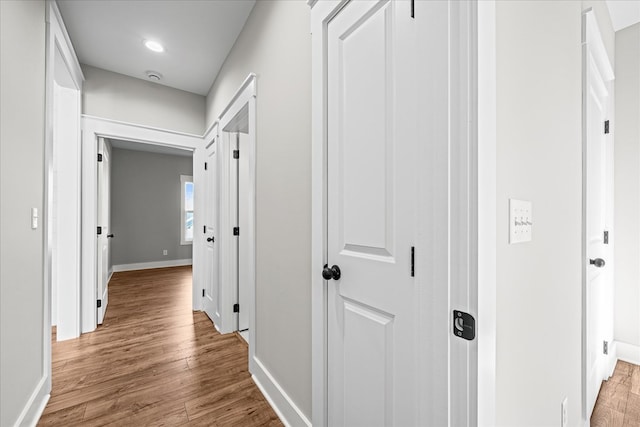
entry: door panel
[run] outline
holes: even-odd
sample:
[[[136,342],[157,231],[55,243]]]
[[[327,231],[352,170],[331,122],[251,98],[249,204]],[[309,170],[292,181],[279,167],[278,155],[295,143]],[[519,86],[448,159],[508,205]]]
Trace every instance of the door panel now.
[[[411,84],[415,79],[415,55],[410,54],[415,42],[408,1],[354,1],[347,4],[328,24],[328,262],[339,266],[342,272],[341,279],[328,281],[328,425],[337,426],[419,425],[417,335],[418,295],[411,272],[411,252],[416,232],[416,166],[417,98]]]
[[[108,303],[109,260],[110,240],[107,236],[111,233],[110,224],[110,148],[109,143],[102,138],[98,138],[98,151],[102,156],[102,161],[98,163],[98,224],[101,228],[101,234],[97,235],[97,298],[101,300],[101,307],[97,307],[97,323],[102,325]]]
[[[216,325],[220,325],[221,320],[220,307],[220,293],[218,273],[218,247],[217,236],[218,203],[217,144],[217,139],[207,148],[206,157],[207,167],[205,171],[206,178],[205,181],[205,222],[206,227],[205,236],[205,281],[204,286],[205,290],[204,301],[204,311]]]
[[[586,91],[587,101],[587,172],[586,207],[587,259],[604,258],[606,263],[604,240],[606,199],[605,133],[604,128],[608,91],[594,60],[589,53]],[[596,401],[601,384],[606,375],[606,359],[603,354],[605,312],[604,307],[607,281],[605,279],[605,270],[609,267],[598,268],[587,263],[587,281],[586,285],[587,309],[587,346],[587,408],[589,417]]]

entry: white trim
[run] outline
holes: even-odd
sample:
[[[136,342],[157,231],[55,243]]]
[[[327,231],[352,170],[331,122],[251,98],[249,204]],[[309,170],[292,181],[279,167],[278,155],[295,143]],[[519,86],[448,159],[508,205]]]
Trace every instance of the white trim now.
[[[250,73],[245,79],[222,112],[218,115],[218,120],[221,124],[223,116],[234,117],[235,115],[244,105],[248,101],[249,97],[256,97],[256,79],[257,77],[255,73]],[[227,115],[232,108],[235,108],[234,113],[230,115]],[[215,124],[210,127],[210,131],[212,129]],[[224,129],[224,126],[220,126],[220,129]]]
[[[113,272],[133,271],[138,270],[152,269],[172,267],[192,265],[192,259],[180,259],[176,260],[171,260],[150,262],[125,264],[113,265]]]
[[[312,204],[311,263],[311,312],[312,334],[311,338],[312,372],[312,422],[314,426],[324,427],[328,425],[327,342],[327,289],[317,267],[327,264],[327,223],[325,206],[327,198],[327,133],[326,118],[327,102],[324,91],[327,86],[327,66],[324,58],[327,47],[326,35],[328,23],[346,2],[338,0],[316,2],[311,10],[311,18],[312,48],[311,52],[312,66],[312,123],[311,172],[312,183],[311,200]]]
[[[477,69],[478,93],[477,107],[478,119],[478,303],[478,380],[477,384],[478,396],[478,411],[477,420],[480,427],[496,426],[496,309],[497,305],[496,288],[496,128],[496,11],[495,0],[478,1],[478,65]]]
[[[223,333],[227,333],[237,330],[236,316],[232,310],[234,303],[238,302],[237,287],[230,289],[225,284],[237,283],[235,280],[237,271],[232,253],[236,253],[236,240],[232,234],[232,228],[238,225],[231,218],[235,208],[231,202],[231,172],[232,152],[230,145],[230,137],[235,130],[226,128],[234,125],[237,116],[244,108],[248,108],[248,128],[249,144],[248,153],[242,153],[248,157],[249,174],[248,205],[248,229],[240,232],[246,234],[250,245],[247,266],[250,281],[248,285],[249,315],[249,371],[253,373],[254,369],[255,343],[256,324],[255,317],[256,306],[255,301],[255,287],[256,279],[255,268],[256,246],[256,174],[256,99],[257,95],[256,78],[255,73],[250,73],[218,119],[219,144],[217,153],[218,159],[219,182],[218,186],[220,200],[219,223],[220,243],[218,252],[220,273],[219,280],[221,291],[220,309],[221,321],[218,326]]]
[[[252,372],[252,378],[266,399],[285,426],[290,427],[304,426],[311,427],[311,423],[275,379],[258,358],[254,356],[253,361],[254,368]]]
[[[86,114],[82,114],[82,118],[84,119],[117,125],[129,126],[134,128],[162,132],[166,134],[169,134],[189,137],[202,138],[202,135],[172,130],[170,129],[157,127],[146,125],[123,121],[100,117]],[[173,147],[182,148],[186,147],[179,145],[175,146],[164,144],[156,144],[159,145],[165,145]],[[153,145],[153,141],[141,141],[143,142],[147,142]],[[128,139],[131,141],[138,142],[138,141]]]
[[[48,7],[46,12],[46,22],[51,25],[56,44],[61,51],[65,63],[78,89],[81,89],[84,76],[74,48],[66,28],[58,6],[55,0],[47,0]]]
[[[47,388],[48,376],[43,376],[38,383],[27,403],[20,414],[14,425],[15,427],[24,426],[35,427],[37,424],[50,398],[49,390]]]
[[[82,120],[82,269],[82,281],[81,324],[83,333],[90,332],[96,329],[97,325],[96,320],[96,251],[95,238],[97,206],[97,181],[96,142],[98,137],[110,138],[193,150],[194,171],[203,150],[203,140],[201,136],[193,135],[140,125],[83,115]],[[201,290],[200,270],[196,259],[193,276],[192,299],[193,309],[199,310]],[[198,197],[198,188],[202,187],[198,180],[200,175],[194,173],[194,189],[196,193],[194,197]],[[196,245],[201,243],[202,233],[194,233],[194,241]],[[198,214],[194,210],[194,217]]]
[[[77,58],[58,8],[55,1],[47,1],[45,10],[46,30],[45,86],[45,139],[44,162],[44,196],[43,223],[44,246],[43,275],[43,341],[42,368],[43,376],[18,420],[20,424],[25,420],[35,425],[48,401],[51,388],[52,367],[51,344],[51,312],[52,254],[53,246],[51,224],[54,194],[53,189],[53,135],[54,125],[53,120],[56,56],[58,51],[76,88],[80,92],[84,78]],[[77,120],[80,124],[81,97],[78,93],[77,100]],[[76,300],[77,318],[80,310],[79,301]],[[78,218],[80,215],[80,204],[78,200]],[[74,327],[79,331],[79,324]],[[79,249],[76,256],[80,257]],[[78,144],[80,136],[78,129]],[[78,249],[81,245],[78,240]],[[79,282],[74,286],[79,286]]]
[[[617,359],[621,360],[638,365],[640,365],[640,346],[635,345],[624,342],[618,341],[614,341],[615,348]]]

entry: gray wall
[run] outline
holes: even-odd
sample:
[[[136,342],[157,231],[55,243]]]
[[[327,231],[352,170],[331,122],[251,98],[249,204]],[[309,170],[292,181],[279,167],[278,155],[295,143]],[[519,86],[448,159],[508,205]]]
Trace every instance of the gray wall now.
[[[582,177],[581,12],[589,3],[571,1],[500,1],[496,3],[497,77],[497,253],[497,321],[496,424],[500,426],[559,426],[561,402],[567,396],[569,425],[578,425],[581,417],[581,349],[582,319],[581,248]],[[533,239],[529,243],[508,245],[508,201],[509,197],[533,201]],[[605,4],[601,1],[594,8],[612,60],[612,30]]]
[[[49,374],[44,371],[44,339],[50,338],[50,331],[44,331],[43,237],[44,157],[45,105],[45,1],[11,1],[1,0],[0,8],[0,236],[0,425],[9,426],[14,424],[41,380]],[[30,211],[32,207],[39,208],[40,226],[35,230],[31,229]],[[45,382],[43,387],[47,389],[51,383]]]
[[[180,245],[180,238],[180,175],[192,175],[192,157],[187,157],[112,148],[111,169],[111,225],[114,236],[111,245],[111,264],[116,265],[185,259],[192,259],[192,245]],[[163,256],[163,249],[168,249],[168,256]]]
[[[311,418],[311,305],[310,301],[311,249],[311,97],[310,10],[305,1],[258,1],[211,89],[207,97],[207,125],[212,124],[251,71],[257,74],[257,79],[256,240],[256,355],[305,415]]]
[[[640,23],[616,32],[616,61],[615,65],[616,75],[616,119],[614,123],[615,153],[615,274],[616,281],[615,294],[615,311],[614,336],[616,340],[636,346],[640,350],[640,168]]]
[[[85,65],[81,65],[86,79],[83,88],[83,113],[89,115],[121,121],[200,135],[204,134],[205,102],[205,97],[143,80]]]

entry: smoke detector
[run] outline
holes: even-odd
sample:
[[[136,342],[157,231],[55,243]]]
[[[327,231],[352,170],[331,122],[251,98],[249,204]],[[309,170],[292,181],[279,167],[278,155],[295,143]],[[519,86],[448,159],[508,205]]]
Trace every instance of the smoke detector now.
[[[146,71],[146,74],[149,80],[156,82],[160,81],[162,78],[163,77],[162,74],[156,71]]]

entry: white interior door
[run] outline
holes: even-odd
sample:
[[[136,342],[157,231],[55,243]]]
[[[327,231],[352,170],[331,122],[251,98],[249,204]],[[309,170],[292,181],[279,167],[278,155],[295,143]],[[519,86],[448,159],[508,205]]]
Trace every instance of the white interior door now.
[[[207,148],[206,155],[206,165],[205,173],[206,177],[205,186],[206,201],[205,214],[205,262],[206,266],[205,271],[206,276],[204,288],[204,311],[216,325],[220,325],[221,318],[220,309],[220,294],[218,270],[218,245],[216,232],[218,228],[218,192],[217,139]]]
[[[613,315],[609,302],[612,291],[607,272],[610,267],[610,252],[604,238],[607,217],[607,166],[606,143],[608,130],[605,124],[608,115],[609,91],[608,79],[604,74],[610,66],[598,45],[602,43],[596,27],[587,25],[588,39],[584,52],[584,68],[585,73],[584,94],[585,121],[584,126],[586,140],[585,145],[585,223],[586,267],[585,278],[586,308],[585,359],[587,419],[591,416],[602,381],[608,377],[608,358],[605,354],[604,342],[608,335],[607,328]]]
[[[97,236],[97,295],[100,302],[97,311],[97,323],[102,325],[108,302],[109,260],[110,238],[113,237],[110,228],[110,150],[109,143],[102,138],[98,138],[98,151],[99,155],[98,168],[98,223],[100,228],[100,232]]]
[[[249,211],[249,201],[248,197],[249,193],[249,159],[248,152],[249,136],[245,133],[238,133],[238,147],[239,151],[238,166],[238,224],[240,231],[238,238],[238,301],[239,305],[238,322],[238,331],[245,331],[249,329],[249,301],[250,271],[248,267],[249,253],[250,248],[248,231]]]
[[[334,278],[326,282],[328,289],[328,426],[416,426],[424,424],[420,418],[419,385],[420,362],[417,342],[425,338],[418,335],[419,296],[412,270],[412,248],[416,243],[417,180],[416,149],[417,123],[416,66],[414,22],[411,17],[410,2],[365,0],[348,2],[328,24],[328,255],[324,274],[334,274]],[[336,267],[340,269],[341,277],[335,280]],[[447,384],[442,384],[442,393],[447,393]]]

